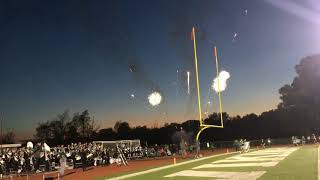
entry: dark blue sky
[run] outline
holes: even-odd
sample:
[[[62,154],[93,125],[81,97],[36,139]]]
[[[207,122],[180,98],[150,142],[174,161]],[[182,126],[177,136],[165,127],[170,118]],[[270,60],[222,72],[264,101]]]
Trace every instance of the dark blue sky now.
[[[132,125],[151,125],[155,123],[161,124],[165,122],[179,122],[197,117],[192,41],[190,39],[191,28],[195,24],[197,31],[201,93],[202,93],[203,111],[217,111],[217,96],[210,88],[212,80],[215,75],[215,65],[212,53],[212,47],[217,45],[221,70],[227,70],[231,75],[227,90],[223,94],[223,109],[233,115],[251,113],[258,113],[275,108],[279,101],[278,90],[281,86],[292,81],[294,75],[294,67],[302,57],[320,52],[320,24],[300,14],[295,14],[270,2],[274,1],[238,0],[231,1],[215,0],[199,0],[123,1],[48,1],[19,1],[9,0],[0,2],[0,109],[5,120],[4,127],[15,129],[19,137],[32,135],[37,123],[53,119],[58,114],[67,109],[72,113],[88,109],[91,114],[102,127],[112,126],[118,120],[128,121]],[[153,90],[160,90],[165,101],[158,107],[148,106],[147,95]],[[319,15],[319,11],[310,0],[298,5]],[[185,71],[191,71],[191,96],[186,93]],[[138,70],[133,73],[129,71],[129,65],[134,65]],[[234,33],[238,34],[236,41],[232,42]],[[209,101],[214,101],[213,105],[204,105]],[[129,97],[131,93],[137,97],[133,99]],[[247,8],[248,14],[243,13]]]

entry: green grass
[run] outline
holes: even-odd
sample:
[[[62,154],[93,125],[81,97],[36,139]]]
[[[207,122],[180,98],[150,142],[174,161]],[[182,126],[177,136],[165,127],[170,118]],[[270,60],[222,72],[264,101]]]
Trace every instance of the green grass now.
[[[156,166],[151,166],[144,168],[142,168],[137,171],[138,170],[133,170],[119,173],[112,175],[108,176],[104,176],[100,177],[97,179],[94,180],[105,180],[106,178],[110,178],[117,177],[130,174],[142,171],[144,171],[155,168],[161,167],[161,164],[160,166],[158,165]]]
[[[267,172],[258,180],[316,180],[318,172],[317,171],[317,161],[318,157],[317,152],[317,146],[305,146],[295,151],[283,160],[279,162],[276,166],[272,167],[240,167],[218,168],[213,168],[201,169],[201,171],[219,171],[238,172],[263,171]],[[150,173],[129,178],[130,180],[151,179],[173,179],[178,180],[187,179],[200,179],[198,180],[207,179],[212,179],[214,178],[176,177],[168,178],[164,178],[164,176],[185,170],[190,170],[194,167],[210,163],[217,160],[224,159],[234,155],[223,155],[221,156],[215,157],[195,162],[154,172]],[[98,179],[100,180],[110,178],[110,177],[102,177]],[[133,173],[133,172],[122,173],[121,175]],[[146,169],[150,169],[153,167],[149,167]],[[120,177],[120,174],[115,175]]]
[[[195,162],[183,165],[172,168],[170,168],[159,171],[156,172],[138,176],[136,176],[129,179],[131,180],[151,179],[169,179],[163,177],[166,176],[166,175],[192,168],[199,165],[213,162],[214,161],[227,158],[228,157],[233,156],[231,155],[224,155],[220,156],[207,159],[200,161]],[[173,179],[193,179],[195,178],[181,177],[176,177]],[[173,178],[168,178],[171,179]],[[202,177],[201,179],[203,179]]]
[[[137,172],[137,170],[133,170],[119,173],[112,175],[108,176],[104,176],[100,177],[97,179],[94,180],[105,180],[106,178],[110,178],[117,177],[130,174],[133,173],[144,171],[151,169],[160,167],[165,166],[167,165],[157,165],[155,166],[151,166],[139,169]]]
[[[268,169],[267,173],[262,176],[259,180],[312,180],[316,180],[317,178],[317,157],[318,159],[317,151],[317,147],[315,146],[310,146],[306,147],[303,147],[298,150],[294,152],[288,157],[284,160],[282,161],[276,166]]]
[[[172,168],[162,170],[158,171],[148,174],[137,176],[130,178],[131,179],[138,179],[145,178],[143,179],[153,178],[154,180],[154,176],[159,177],[161,176],[162,177],[168,174],[173,173],[179,171],[186,170],[184,169],[190,168],[203,164],[208,163],[212,163],[210,162],[214,161],[230,157],[233,155],[220,155],[222,156],[215,157],[200,161],[184,165],[179,166]],[[147,167],[149,168],[142,169],[139,171],[132,171],[116,174],[117,175],[107,176],[101,177],[95,180],[103,180],[107,178],[111,178],[129,174],[138,172],[151,169],[155,167]],[[185,162],[183,161],[179,161],[179,163],[181,162]],[[162,167],[160,166],[154,166],[157,167]]]

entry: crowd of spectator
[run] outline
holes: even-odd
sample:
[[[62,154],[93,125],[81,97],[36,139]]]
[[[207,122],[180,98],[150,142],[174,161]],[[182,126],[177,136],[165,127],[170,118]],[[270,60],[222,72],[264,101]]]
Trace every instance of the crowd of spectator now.
[[[181,153],[181,151],[177,145],[155,145],[151,147],[142,147],[140,145],[117,144],[116,146],[111,146],[93,143],[72,143],[66,146],[62,145],[54,147],[50,147],[44,142],[33,145],[30,141],[26,146],[17,148],[2,148],[0,152],[0,180],[4,175],[15,174],[28,174],[59,170],[62,175],[63,175],[65,167],[71,169],[80,167],[85,171],[87,167],[94,166],[107,166],[111,164],[123,165],[123,160],[139,159],[146,158],[152,158],[164,156],[169,156]]]
[[[102,146],[91,143],[79,143],[77,144],[73,143],[65,147],[63,145],[51,148],[45,143],[38,143],[33,148],[33,144],[28,144],[26,147],[1,149],[0,156],[0,176],[11,174],[30,173],[37,173],[45,171],[49,171],[58,169],[62,164],[67,167],[75,168],[81,166],[85,170],[87,166],[108,165],[110,164],[110,160],[112,157],[110,153],[112,149],[108,149]],[[115,153],[112,155],[117,156],[117,154]]]

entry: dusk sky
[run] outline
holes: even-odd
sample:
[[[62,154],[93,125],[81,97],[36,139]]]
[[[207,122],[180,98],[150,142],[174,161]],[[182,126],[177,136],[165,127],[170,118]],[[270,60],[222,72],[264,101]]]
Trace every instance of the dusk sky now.
[[[195,84],[193,45],[189,34],[195,25],[198,47],[199,76],[201,92],[202,111],[217,112],[217,95],[211,88],[212,81],[215,76],[215,65],[212,48],[217,45],[220,70],[227,70],[231,75],[227,88],[222,94],[223,110],[232,115],[244,115],[250,113],[259,113],[276,108],[279,101],[278,89],[286,83],[291,83],[295,75],[294,66],[305,56],[320,53],[320,3],[316,4],[314,0],[299,1],[287,0],[247,0],[132,0],[122,1],[118,0],[94,1],[23,1],[9,0],[0,2],[0,109],[4,124],[4,129],[14,129],[19,138],[32,137],[37,123],[51,120],[58,114],[68,109],[71,114],[88,109],[101,128],[112,127],[117,120],[127,121],[131,125],[152,125],[156,123],[160,125],[166,122],[178,122],[198,118]],[[159,90],[164,100],[157,108],[149,105],[147,97],[154,90]],[[185,71],[191,72],[191,94],[187,94]],[[134,67],[135,71],[131,72],[129,67]],[[207,105],[208,100],[214,104]]]

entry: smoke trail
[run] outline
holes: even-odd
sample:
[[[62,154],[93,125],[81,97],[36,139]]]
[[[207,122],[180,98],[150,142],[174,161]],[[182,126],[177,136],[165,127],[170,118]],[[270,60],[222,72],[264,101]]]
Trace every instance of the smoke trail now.
[[[189,133],[184,130],[181,128],[180,130],[176,129],[178,130],[171,136],[171,139],[174,144],[178,144],[182,141],[189,143],[187,144],[192,144],[193,142],[193,135],[190,131]]]
[[[189,95],[190,93],[190,73],[191,72],[187,71],[187,80],[188,88],[187,91]]]

